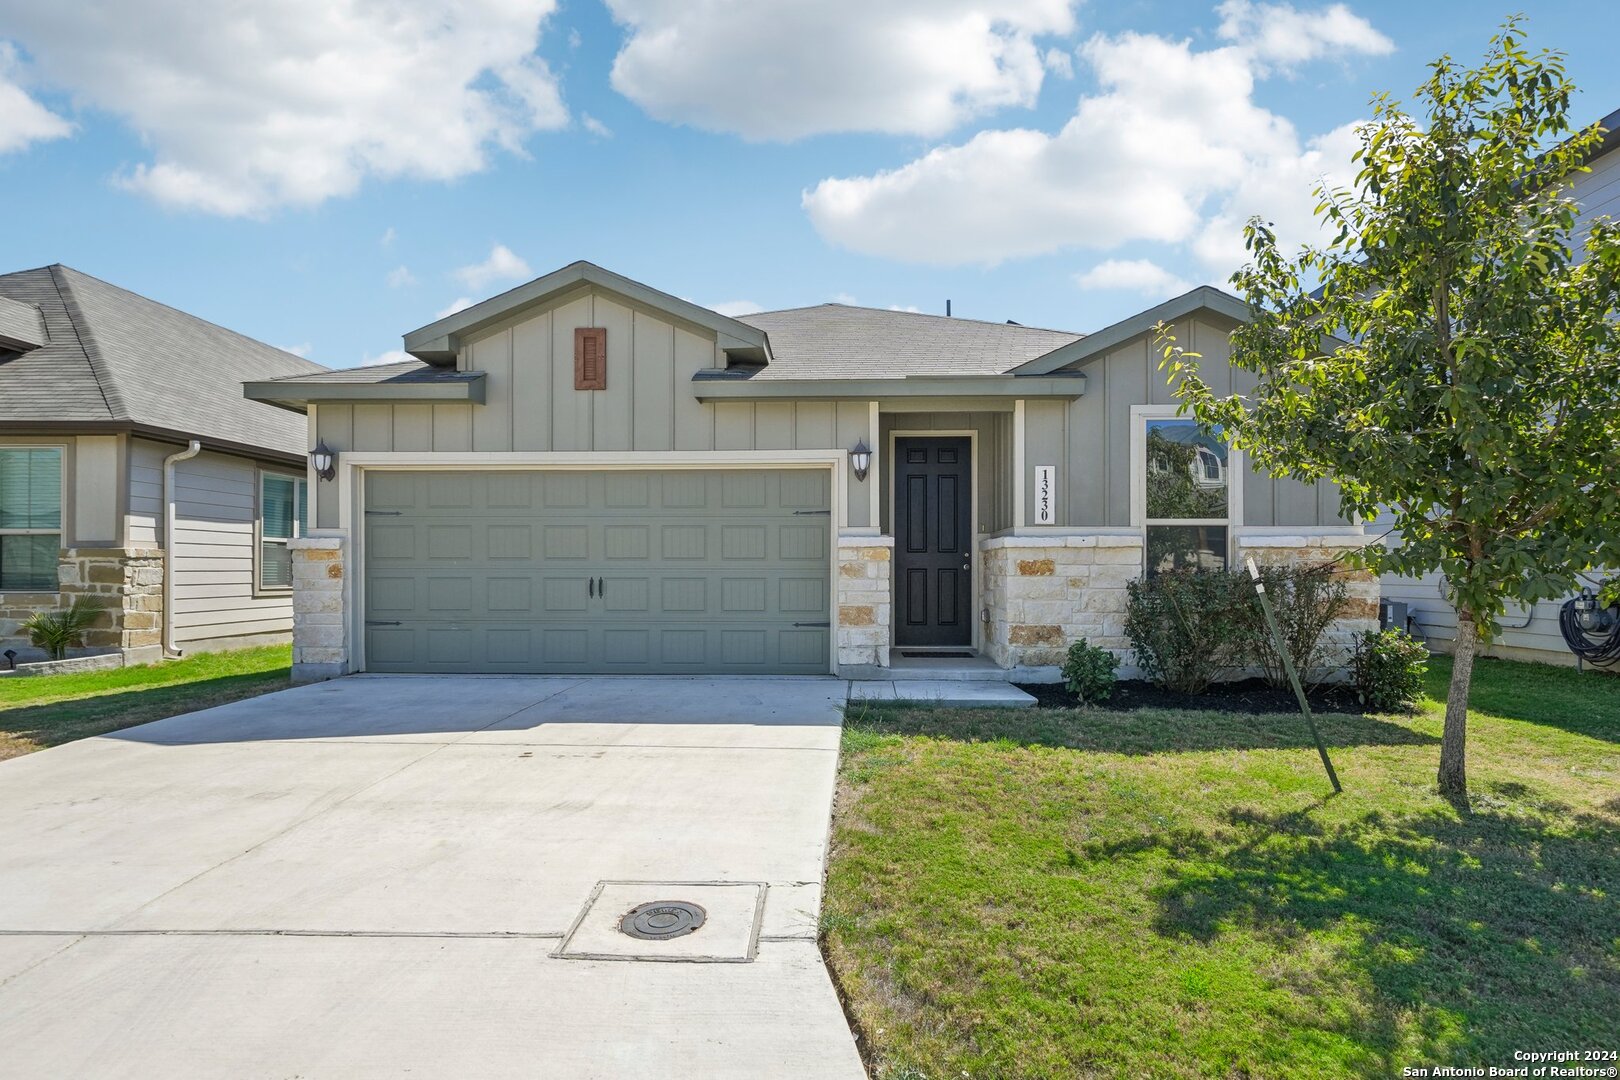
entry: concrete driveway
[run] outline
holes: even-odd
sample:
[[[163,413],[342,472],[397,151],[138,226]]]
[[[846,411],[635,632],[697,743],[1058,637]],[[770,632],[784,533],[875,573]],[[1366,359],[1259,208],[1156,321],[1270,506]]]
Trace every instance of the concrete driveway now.
[[[845,683],[832,679],[589,679],[360,676],[291,690],[52,749],[0,765],[0,1071],[14,1076],[141,1077],[718,1077],[731,1076],[862,1077],[862,1068],[814,940]],[[684,899],[703,905],[709,921],[683,938],[641,942],[617,931],[618,917],[637,902]]]

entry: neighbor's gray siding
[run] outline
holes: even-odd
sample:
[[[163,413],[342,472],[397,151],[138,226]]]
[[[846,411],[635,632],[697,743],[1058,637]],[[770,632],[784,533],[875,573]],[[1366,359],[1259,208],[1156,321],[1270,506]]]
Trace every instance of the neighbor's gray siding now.
[[[975,436],[976,461],[973,479],[978,533],[986,536],[1009,528],[1012,515],[1011,487],[1004,481],[1012,466],[1009,458],[1012,415],[1006,412],[941,412],[937,413],[884,413],[880,419],[880,438],[872,482],[880,482],[880,524],[884,533],[889,534],[893,488],[893,464],[890,459],[891,437],[894,431],[972,431]]]
[[[252,460],[207,451],[175,465],[176,533],[172,560],[175,640],[178,645],[226,645],[257,637],[290,635],[292,624],[290,593],[254,596],[254,553],[257,513],[257,466]],[[162,461],[181,447],[138,439],[130,440],[129,536],[131,546],[162,546]]]
[[[593,288],[493,329],[464,346],[457,367],[487,373],[485,405],[321,404],[316,410],[316,434],[335,449],[365,452],[531,452],[846,449],[861,438],[874,443],[867,402],[698,403],[690,380],[698,370],[725,364],[712,333],[627,304]],[[575,391],[573,383],[574,328],[607,327],[608,363],[606,391]],[[317,485],[319,528],[338,528],[337,484]],[[850,484],[849,525],[871,525],[864,485]]]
[[[1558,621],[1563,598],[1537,602],[1528,609],[1521,605],[1511,605],[1502,620],[1503,630],[1486,653],[1510,658],[1540,660],[1546,662],[1573,664],[1574,658],[1562,637]],[[1436,572],[1417,578],[1387,575],[1379,579],[1383,597],[1408,604],[1408,615],[1415,617],[1414,633],[1437,651],[1449,653],[1453,647],[1457,623],[1456,611],[1445,598],[1443,574]]]
[[[1085,363],[1086,393],[1072,402],[1030,401],[1025,406],[1025,525],[1033,524],[1035,466],[1055,463],[1059,469],[1058,524],[1073,527],[1131,527],[1131,406],[1141,404],[1175,404],[1177,399],[1158,366],[1161,355],[1149,333]],[[1279,480],[1249,469],[1243,479],[1244,526],[1316,527],[1341,525],[1336,487],[1327,480],[1310,486],[1287,478]],[[1253,375],[1230,368],[1228,330],[1200,318],[1176,325],[1172,331],[1184,348],[1201,354],[1200,372],[1218,395],[1253,387]]]
[[[1608,154],[1592,163],[1590,172],[1581,175],[1573,182],[1571,194],[1581,204],[1581,218],[1577,225],[1576,244],[1583,244],[1590,221],[1599,216],[1620,217],[1620,150]]]

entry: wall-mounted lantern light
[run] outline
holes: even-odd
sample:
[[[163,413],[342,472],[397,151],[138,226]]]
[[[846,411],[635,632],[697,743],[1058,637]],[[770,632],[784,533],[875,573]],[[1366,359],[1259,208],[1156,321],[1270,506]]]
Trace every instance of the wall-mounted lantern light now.
[[[328,481],[334,478],[337,453],[326,445],[323,438],[310,454],[310,461],[319,479],[324,481]]]
[[[864,482],[867,477],[871,461],[871,451],[862,438],[850,452],[852,466],[857,480]]]

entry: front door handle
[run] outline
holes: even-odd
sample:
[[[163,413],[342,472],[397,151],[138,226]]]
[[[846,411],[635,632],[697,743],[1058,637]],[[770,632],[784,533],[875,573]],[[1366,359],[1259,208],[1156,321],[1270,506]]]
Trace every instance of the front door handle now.
[[[591,598],[595,598],[595,579],[588,578],[588,594]]]
[[[599,577],[597,580],[597,591],[599,597],[605,599],[605,578]]]

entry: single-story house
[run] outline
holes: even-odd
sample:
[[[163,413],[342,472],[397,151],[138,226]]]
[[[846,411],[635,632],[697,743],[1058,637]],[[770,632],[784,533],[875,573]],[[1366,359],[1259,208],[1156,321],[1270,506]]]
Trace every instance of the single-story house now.
[[[293,627],[289,541],[299,534],[308,479],[303,418],[241,397],[243,380],[320,373],[322,367],[64,266],[56,265],[0,275],[0,646],[23,660],[40,658],[18,626],[37,611],[59,609],[85,596],[105,609],[84,642],[92,652],[120,653],[125,662],[145,662],[169,654],[287,640]]]
[[[308,413],[308,447],[323,454],[309,538],[294,540],[295,678],[321,678],[349,672],[877,674],[899,653],[984,655],[1005,670],[1050,672],[1076,636],[1122,651],[1126,584],[1151,566],[1228,564],[1250,553],[1272,560],[1320,559],[1367,540],[1360,525],[1339,520],[1333,486],[1271,479],[1179,417],[1151,345],[1155,324],[1170,322],[1220,388],[1244,376],[1227,365],[1228,336],[1246,312],[1240,300],[1203,287],[1091,334],[831,304],[731,318],[582,261],[404,335],[405,363],[247,382],[246,397]],[[1361,574],[1345,632],[1376,624],[1377,582]]]

